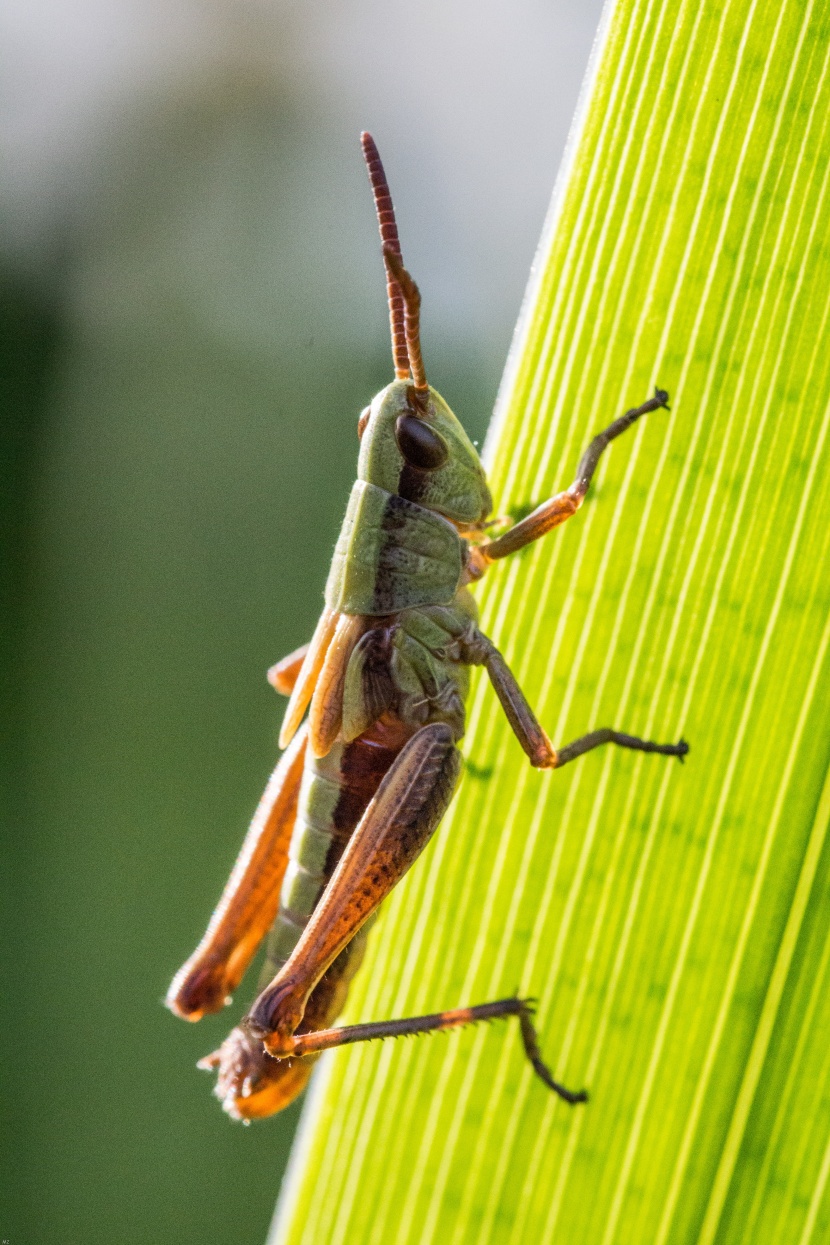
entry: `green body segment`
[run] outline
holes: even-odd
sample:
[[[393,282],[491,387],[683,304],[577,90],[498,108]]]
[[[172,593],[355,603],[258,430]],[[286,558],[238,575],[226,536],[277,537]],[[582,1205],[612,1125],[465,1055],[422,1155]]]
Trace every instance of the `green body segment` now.
[[[452,601],[459,585],[464,564],[464,545],[453,525],[440,515],[370,483],[358,479],[354,484],[334,555],[325,593],[327,606],[340,612],[355,615],[386,616],[417,605],[445,604]]]
[[[269,973],[287,961],[312,913],[342,851],[343,828],[338,829],[336,817],[341,795],[343,745],[337,744],[325,758],[309,757],[306,762],[294,830],[289,851],[289,861],[283,881],[278,915],[270,937],[268,951]]]
[[[460,589],[450,606],[410,610],[401,615],[393,640],[394,652],[392,665],[397,691],[397,714],[414,728],[438,721],[446,722],[452,729],[456,742],[463,736],[465,728],[465,705],[469,689],[470,674],[469,665],[454,658],[456,644],[477,624],[478,612],[474,599],[466,589]]]

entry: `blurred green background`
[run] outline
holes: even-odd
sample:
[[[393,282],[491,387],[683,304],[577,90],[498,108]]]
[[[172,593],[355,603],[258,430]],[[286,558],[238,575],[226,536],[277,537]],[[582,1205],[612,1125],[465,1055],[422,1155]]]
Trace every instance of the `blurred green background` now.
[[[227,1121],[194,1065],[231,1027],[231,1013],[187,1027],[160,1006],[169,979],[201,934],[275,757],[280,704],[263,677],[267,666],[309,636],[355,465],[357,413],[391,375],[382,269],[357,132],[371,127],[383,153],[399,212],[404,251],[423,293],[427,372],[477,439],[483,435],[599,14],[598,2],[422,4],[232,4],[19,0],[3,7],[2,347],[4,898],[2,1236],[14,1244],[263,1241],[299,1108],[246,1130]]]

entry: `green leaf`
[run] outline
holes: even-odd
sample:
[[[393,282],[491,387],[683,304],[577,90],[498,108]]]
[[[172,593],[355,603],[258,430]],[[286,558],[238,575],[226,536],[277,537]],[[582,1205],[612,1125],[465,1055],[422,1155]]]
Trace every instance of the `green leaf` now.
[[[830,796],[828,739],[830,316],[830,11],[818,2],[621,0],[608,12],[583,109],[546,231],[487,452],[499,512],[533,503],[568,485],[588,437],[659,384],[670,391],[672,411],[652,413],[606,452],[588,503],[570,524],[490,573],[480,592],[484,628],[502,649],[557,744],[600,725],[692,746],[686,764],[606,747],[557,773],[531,771],[483,678],[475,684],[465,750],[474,765],[433,845],[389,902],[350,1000],[347,1021],[411,1015],[522,992],[538,996],[540,1042],[557,1077],[592,1094],[588,1106],[569,1108],[546,1091],[524,1061],[515,1022],[335,1053],[320,1071],[273,1240],[310,1243],[687,1243],[822,1241],[830,1231]]]

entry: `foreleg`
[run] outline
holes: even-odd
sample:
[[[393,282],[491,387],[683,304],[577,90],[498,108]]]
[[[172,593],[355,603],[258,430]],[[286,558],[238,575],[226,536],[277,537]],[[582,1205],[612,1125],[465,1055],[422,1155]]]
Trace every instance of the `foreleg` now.
[[[667,409],[668,393],[657,388],[653,397],[641,405],[626,412],[593,439],[580,460],[574,481],[568,489],[545,502],[503,535],[470,549],[471,577],[476,578],[483,574],[489,562],[508,556],[536,540],[574,515],[581,506],[602,453],[611,441],[620,435],[642,416],[661,407]]]

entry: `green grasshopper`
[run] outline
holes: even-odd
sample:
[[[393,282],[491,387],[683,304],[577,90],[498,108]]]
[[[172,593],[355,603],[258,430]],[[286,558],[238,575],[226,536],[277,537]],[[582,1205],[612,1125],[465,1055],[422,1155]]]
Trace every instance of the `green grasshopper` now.
[[[495,539],[486,536],[492,500],[477,452],[446,403],[426,381],[419,340],[420,294],[402,260],[391,196],[374,140],[361,136],[378,218],[386,277],[396,379],[358,417],[359,466],[325,590],[325,607],[310,643],[273,667],[268,676],[277,691],[290,696],[279,741],[285,750],[267,786],[219,905],[199,946],[172,982],[166,1003],[178,1015],[193,1022],[227,1004],[266,934],[270,933],[261,991],[245,1019],[200,1066],[218,1070],[217,1094],[230,1116],[247,1120],[280,1111],[303,1090],[318,1053],[341,1044],[450,1028],[499,1017],[518,1016],[525,1052],[542,1081],[568,1103],[586,1101],[585,1091],[572,1092],[556,1081],[540,1056],[529,1000],[515,997],[420,1017],[332,1028],[364,952],[368,921],[426,846],[447,809],[459,779],[470,666],[483,665],[530,765],[554,770],[603,743],[683,758],[688,744],[657,744],[604,728],[554,749],[502,656],[477,625],[477,609],[469,588],[496,561],[513,554],[577,513],[605,447],[644,414],[668,405],[665,391],[627,412],[594,438],[581,458],[574,483]]]

